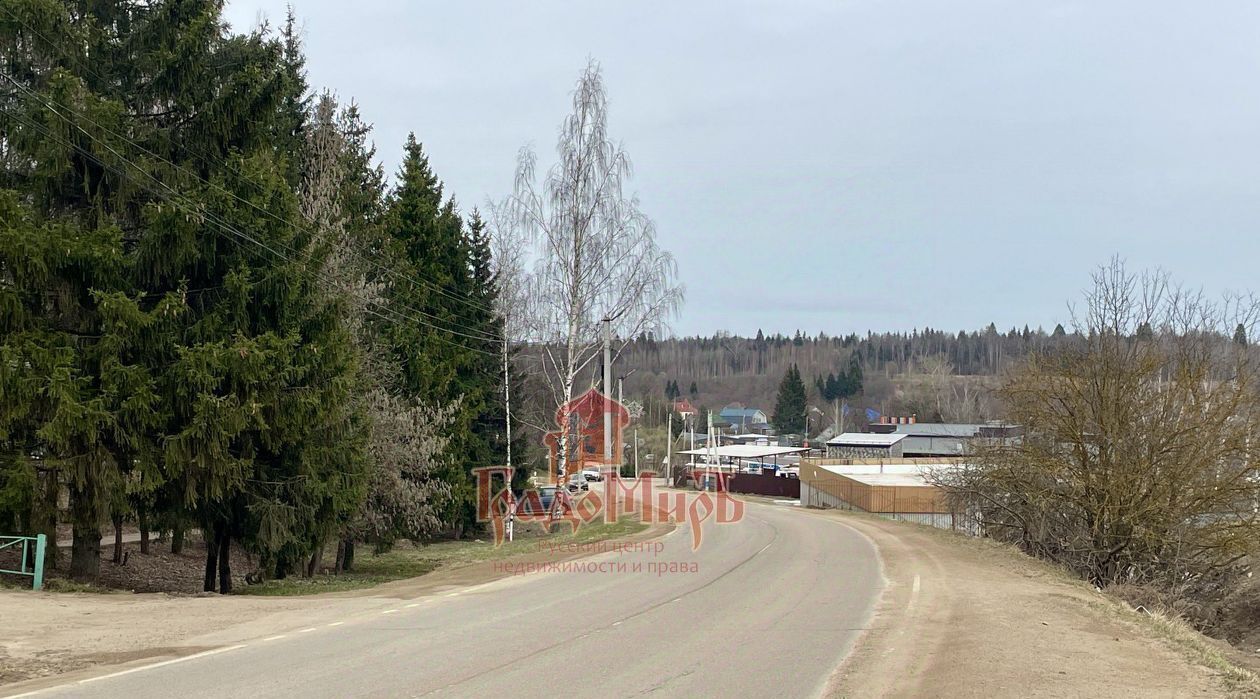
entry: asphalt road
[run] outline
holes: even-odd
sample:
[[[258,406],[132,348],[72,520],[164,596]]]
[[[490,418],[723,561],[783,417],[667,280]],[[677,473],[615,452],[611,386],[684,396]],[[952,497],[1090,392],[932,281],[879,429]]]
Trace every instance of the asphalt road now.
[[[219,648],[205,654],[40,692],[39,696],[88,696],[132,699],[213,697],[594,696],[811,696],[820,693],[866,623],[882,585],[877,553],[867,539],[835,521],[791,511],[788,507],[749,503],[743,521],[733,524],[705,523],[702,546],[693,552],[689,528],[682,526],[661,540],[661,551],[609,552],[578,561],[595,572],[555,572],[515,576],[465,591],[399,602],[388,609],[351,613],[336,625]]]

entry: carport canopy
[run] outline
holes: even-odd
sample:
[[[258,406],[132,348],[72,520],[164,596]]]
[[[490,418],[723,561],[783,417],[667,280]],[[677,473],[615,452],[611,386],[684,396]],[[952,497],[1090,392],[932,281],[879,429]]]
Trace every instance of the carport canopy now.
[[[683,450],[675,453],[682,455],[709,456],[742,460],[750,459],[755,460],[805,452],[810,450],[806,447],[790,447],[747,445],[727,445],[710,448],[703,448],[691,450]]]

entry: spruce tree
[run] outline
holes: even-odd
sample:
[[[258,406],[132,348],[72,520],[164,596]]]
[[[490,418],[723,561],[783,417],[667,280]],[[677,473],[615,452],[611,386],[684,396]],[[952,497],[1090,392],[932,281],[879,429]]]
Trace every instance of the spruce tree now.
[[[806,425],[806,414],[807,406],[806,390],[797,367],[794,363],[786,372],[779,388],[773,418],[773,423],[778,432],[785,434],[804,432]]]
[[[404,147],[404,157],[383,223],[399,274],[416,281],[391,285],[390,299],[419,313],[408,323],[392,323],[390,331],[402,370],[402,387],[409,396],[432,404],[460,406],[451,419],[447,466],[439,475],[450,487],[450,497],[441,516],[457,535],[474,523],[474,495],[470,468],[489,465],[491,456],[486,444],[476,436],[474,427],[492,392],[487,384],[498,372],[487,377],[485,348],[492,338],[485,328],[493,321],[470,301],[476,292],[471,261],[472,255],[462,221],[452,200],[444,200],[442,184],[433,172],[421,146],[411,134]]]
[[[231,591],[227,554],[233,537],[270,558],[309,546],[313,529],[340,516],[361,496],[360,447],[346,395],[354,364],[336,302],[319,293],[322,250],[300,224],[293,185],[298,169],[276,137],[301,121],[283,86],[300,48],[263,33],[228,35],[216,1],[182,3],[178,12],[155,12],[148,2],[99,4],[91,12],[70,14],[62,2],[28,4],[0,38],[9,51],[22,100],[4,122],[6,141],[30,170],[6,169],[3,183],[31,208],[6,210],[4,226],[33,233],[36,242],[55,246],[56,258],[36,276],[22,272],[21,285],[43,279],[62,301],[30,307],[25,328],[47,327],[41,341],[52,377],[63,383],[54,400],[35,412],[53,420],[39,428],[29,400],[6,393],[3,414],[24,415],[25,422],[6,444],[10,454],[37,455],[69,490],[75,535],[70,572],[78,578],[93,579],[99,564],[100,523],[158,510],[165,521],[193,518],[215,542],[208,555],[207,587]],[[35,352],[35,346],[6,331],[4,352]],[[28,482],[17,459],[6,465],[5,483]],[[12,247],[1,253],[8,260],[29,254]],[[77,228],[65,241],[57,231]]]

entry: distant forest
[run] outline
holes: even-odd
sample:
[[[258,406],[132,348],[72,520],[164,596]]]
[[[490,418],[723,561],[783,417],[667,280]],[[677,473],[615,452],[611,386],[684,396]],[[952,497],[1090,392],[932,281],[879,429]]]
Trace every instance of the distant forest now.
[[[862,393],[846,400],[851,408],[852,426],[865,420],[860,416],[868,406],[884,414],[917,414],[922,419],[977,420],[995,418],[999,408],[991,403],[986,390],[996,383],[995,377],[1005,368],[1033,351],[1050,349],[1074,337],[1060,325],[1048,332],[1041,328],[1012,328],[1004,333],[991,324],[984,330],[951,332],[927,328],[907,333],[879,333],[809,336],[799,331],[793,335],[759,333],[752,338],[721,334],[712,336],[657,339],[645,334],[627,343],[616,360],[615,374],[625,377],[625,397],[644,401],[647,420],[663,419],[663,405],[676,384],[680,396],[716,411],[734,401],[771,412],[778,383],[791,365],[797,365],[809,392],[809,402],[830,416],[834,406],[822,396],[816,381],[848,371],[856,357],[863,374]]]

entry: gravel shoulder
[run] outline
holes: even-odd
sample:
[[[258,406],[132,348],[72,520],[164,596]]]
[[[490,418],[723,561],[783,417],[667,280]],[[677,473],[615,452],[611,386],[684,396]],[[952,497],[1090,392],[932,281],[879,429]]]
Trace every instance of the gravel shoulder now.
[[[1056,568],[1025,556],[1011,547],[919,526],[844,512],[803,510],[800,515],[833,519],[837,527],[852,527],[872,540],[881,552],[887,586],[865,635],[829,684],[828,695],[859,697],[1008,697],[1191,697],[1260,696],[1255,675],[1237,666],[1249,662],[1225,644],[1200,635],[1179,624],[1136,613]]]

